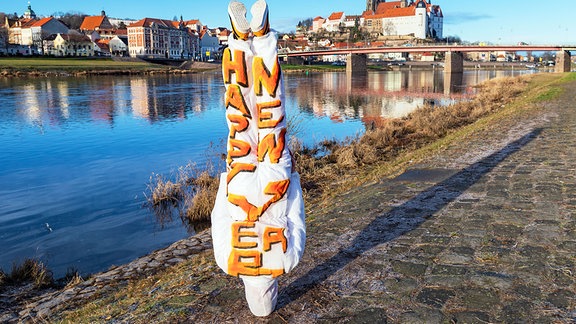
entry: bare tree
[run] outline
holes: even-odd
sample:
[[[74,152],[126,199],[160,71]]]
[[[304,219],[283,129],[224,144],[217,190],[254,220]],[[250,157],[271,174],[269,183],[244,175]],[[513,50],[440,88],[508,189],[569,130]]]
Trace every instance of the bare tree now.
[[[8,30],[5,26],[4,23],[7,16],[4,12],[0,12],[0,48],[3,49],[7,49],[7,48],[9,41],[9,34]]]
[[[78,30],[79,30],[82,23],[84,19],[87,15],[83,13],[79,12],[68,12],[62,15],[61,15],[59,19],[68,26],[69,29]]]
[[[42,53],[44,55],[46,55],[45,51],[44,53],[45,47],[45,40],[52,34],[45,30],[41,30],[41,32],[33,35],[33,45],[37,47]]]
[[[392,35],[396,33],[396,29],[393,23],[389,20],[387,20],[383,27],[384,34],[388,36]]]

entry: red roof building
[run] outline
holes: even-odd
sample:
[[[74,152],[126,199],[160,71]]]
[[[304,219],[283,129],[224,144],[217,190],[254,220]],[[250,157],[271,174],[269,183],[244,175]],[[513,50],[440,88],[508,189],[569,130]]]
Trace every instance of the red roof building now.
[[[175,21],[153,18],[144,18],[132,24],[127,28],[129,53],[131,57],[143,57],[155,59],[178,59],[187,58],[193,55],[191,51],[194,47],[189,33],[190,29],[185,26],[184,21]]]
[[[91,16],[85,17],[79,29],[84,32],[88,32],[102,30],[110,30],[115,28],[110,22],[103,11],[101,16]]]
[[[325,21],[327,20],[322,17],[318,16],[317,17],[313,19],[312,26],[312,30],[313,32],[317,32],[322,28]]]
[[[22,45],[35,46],[42,50],[42,41],[52,34],[64,33],[62,34],[68,33],[68,27],[59,20],[52,17],[48,17],[40,19],[32,18],[25,18],[17,20],[6,20],[6,25],[8,28],[9,43]]]
[[[323,25],[323,28],[328,31],[339,31],[342,26],[343,28],[345,21],[345,16],[344,12],[334,12],[327,18]]]

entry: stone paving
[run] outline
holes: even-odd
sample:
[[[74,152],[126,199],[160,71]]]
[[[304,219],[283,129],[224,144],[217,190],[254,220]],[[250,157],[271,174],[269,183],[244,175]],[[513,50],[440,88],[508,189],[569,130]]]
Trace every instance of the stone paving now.
[[[472,323],[576,323],[576,99],[576,82],[568,85],[561,98],[532,113],[503,122],[487,134],[478,134],[441,152],[427,162],[413,166],[397,178],[364,186],[347,194],[340,202],[311,224],[319,233],[309,243],[307,257],[299,268],[283,284],[278,314],[291,322],[323,322]],[[312,310],[301,310],[300,300],[313,300]]]
[[[558,100],[521,115],[511,117],[446,148],[424,162],[412,165],[403,175],[362,186],[345,194],[328,208],[311,212],[308,216],[309,237],[303,261],[291,274],[281,277],[279,303],[276,311],[267,318],[253,318],[243,298],[239,280],[216,272],[212,280],[223,282],[224,287],[205,292],[206,296],[189,306],[189,322],[210,322],[331,323],[335,322],[376,323],[576,323],[576,98],[576,82],[571,82]],[[0,314],[1,322],[37,321],[77,301],[114,287],[105,283],[144,274],[147,267],[176,263],[210,247],[210,238],[207,232],[198,237],[176,243],[173,247],[94,277],[76,287],[52,293],[28,305],[17,314]]]

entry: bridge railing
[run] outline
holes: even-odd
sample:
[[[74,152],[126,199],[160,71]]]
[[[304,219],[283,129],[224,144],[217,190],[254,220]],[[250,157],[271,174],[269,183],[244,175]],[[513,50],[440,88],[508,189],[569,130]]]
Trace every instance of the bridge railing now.
[[[576,51],[576,46],[544,45],[460,45],[438,44],[418,44],[420,45],[388,46],[370,46],[358,47],[336,48],[306,49],[302,51],[297,51],[285,50],[280,54],[291,56],[307,56],[320,55],[343,54],[351,54],[349,53],[363,54],[393,52],[451,52],[484,52],[507,51],[513,52],[526,51],[538,52],[555,51]]]

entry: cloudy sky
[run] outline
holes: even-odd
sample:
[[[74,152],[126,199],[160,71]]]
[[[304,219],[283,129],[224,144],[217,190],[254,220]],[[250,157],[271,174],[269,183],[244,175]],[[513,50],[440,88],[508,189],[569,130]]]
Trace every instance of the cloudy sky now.
[[[444,14],[444,36],[459,36],[462,40],[491,42],[497,44],[515,44],[521,41],[533,44],[549,44],[576,45],[576,20],[573,16],[573,6],[565,2],[548,2],[532,0],[516,1],[498,1],[494,0],[474,1],[450,0],[432,0],[434,4],[440,5]],[[167,0],[161,1],[139,0],[106,1],[46,0],[30,0],[33,10],[39,15],[47,16],[60,12],[79,12],[91,15],[98,15],[103,9],[111,17],[140,19],[144,17],[171,19],[182,15],[184,19],[200,19],[202,23],[212,27],[229,27],[227,12],[228,0],[213,0],[209,1],[191,0]],[[349,15],[360,14],[365,8],[366,0],[268,0],[272,27],[283,32],[293,31],[298,21],[317,16],[328,17],[333,11],[343,11]],[[26,9],[28,1],[20,0],[0,1],[0,12],[22,14]],[[244,1],[248,8],[252,5],[253,1]]]

